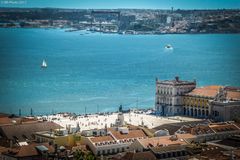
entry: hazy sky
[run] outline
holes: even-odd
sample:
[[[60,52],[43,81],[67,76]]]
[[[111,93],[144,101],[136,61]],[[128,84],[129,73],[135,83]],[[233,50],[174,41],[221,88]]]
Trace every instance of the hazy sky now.
[[[109,8],[140,8],[161,9],[170,9],[172,6],[176,9],[207,9],[230,8],[240,9],[240,0],[0,0],[0,6],[3,7],[47,7],[70,8],[94,8],[99,9],[104,8],[102,9]]]

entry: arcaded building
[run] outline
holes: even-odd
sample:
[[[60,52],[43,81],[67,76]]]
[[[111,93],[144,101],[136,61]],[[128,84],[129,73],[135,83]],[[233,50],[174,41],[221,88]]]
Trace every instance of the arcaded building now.
[[[196,87],[196,81],[185,81],[178,79],[180,78],[176,76],[174,80],[160,80],[156,79],[156,88],[155,107],[157,115],[166,116],[181,115],[199,118],[209,118],[213,119],[217,121],[226,121],[233,120],[240,117],[240,87],[227,87],[212,85],[213,86]]]
[[[210,101],[214,99],[218,92],[221,86],[204,86],[206,87],[202,87],[196,88],[190,92],[184,95],[183,100],[183,115],[194,117],[202,118],[206,118],[210,117],[211,113],[211,107],[209,104]]]
[[[191,81],[186,81],[182,80],[181,81],[179,77],[175,77],[175,79],[171,80],[162,80],[156,79],[156,90],[155,103],[155,107],[157,114],[164,116],[179,115],[181,115],[183,112],[183,106],[182,108],[183,102],[183,96],[187,93],[191,92],[196,86],[196,82],[195,80]]]
[[[185,95],[183,99],[183,115],[194,117],[203,118],[210,118],[219,121],[227,121],[232,120],[240,116],[240,89],[235,87],[212,86],[211,86],[204,86],[206,87],[202,87],[196,88],[192,91],[186,94]]]

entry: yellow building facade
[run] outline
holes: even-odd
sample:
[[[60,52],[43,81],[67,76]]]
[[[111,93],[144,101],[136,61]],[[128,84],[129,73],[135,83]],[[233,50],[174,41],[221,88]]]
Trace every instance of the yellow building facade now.
[[[183,102],[184,106],[183,111],[184,115],[195,117],[208,117],[210,112],[211,112],[211,107],[209,105],[209,100],[212,100],[212,98],[205,97],[191,96],[186,96],[183,98]]]
[[[54,132],[50,132],[46,131],[48,132],[38,132],[35,134],[36,140],[36,141],[41,143],[45,142],[49,142],[53,144],[57,144],[59,146],[73,146],[77,144],[81,139],[81,135],[79,134],[68,134],[62,135],[54,134]]]
[[[211,114],[211,107],[209,104],[210,101],[214,99],[218,92],[221,86],[207,86],[205,87],[195,88],[194,90],[187,94],[183,96],[183,115],[194,117],[208,118]]]

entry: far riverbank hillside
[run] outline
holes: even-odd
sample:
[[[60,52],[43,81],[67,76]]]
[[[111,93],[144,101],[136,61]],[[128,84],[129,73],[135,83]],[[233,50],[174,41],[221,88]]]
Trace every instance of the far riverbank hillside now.
[[[240,10],[227,9],[213,10],[183,10],[177,9],[165,10],[155,9],[157,10],[141,9],[106,9],[102,10],[86,9],[70,9],[48,8],[0,8],[0,27],[45,28],[72,28],[66,31],[89,30],[93,32],[115,33],[124,34],[155,34],[178,33],[240,33]]]

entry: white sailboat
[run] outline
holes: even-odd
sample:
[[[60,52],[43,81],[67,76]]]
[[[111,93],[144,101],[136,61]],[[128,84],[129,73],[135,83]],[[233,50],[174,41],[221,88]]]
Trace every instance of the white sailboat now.
[[[47,63],[45,59],[43,59],[42,63],[41,68],[47,68]]]

